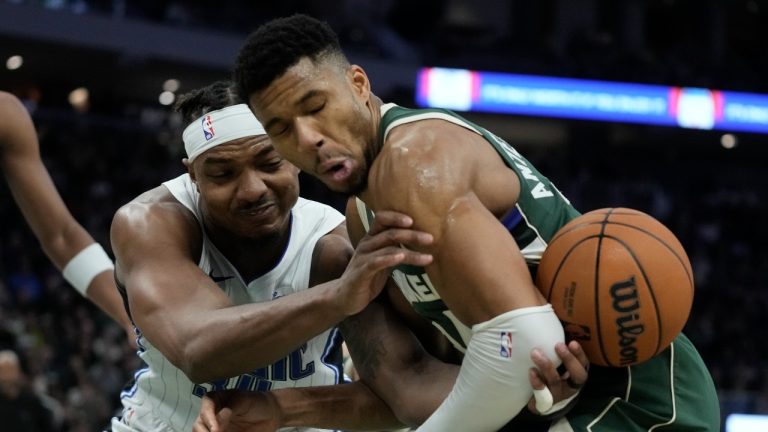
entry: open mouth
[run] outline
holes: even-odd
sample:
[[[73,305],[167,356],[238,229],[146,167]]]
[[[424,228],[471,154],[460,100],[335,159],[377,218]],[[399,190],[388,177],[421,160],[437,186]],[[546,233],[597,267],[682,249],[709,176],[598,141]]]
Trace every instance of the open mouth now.
[[[332,175],[335,173],[340,171],[344,169],[344,163],[339,163],[337,164],[332,166],[329,170],[329,171]]]
[[[321,173],[325,176],[330,177],[334,181],[342,181],[348,177],[351,172],[351,162],[346,159],[342,159],[335,162],[326,162],[321,168]]]
[[[351,171],[351,165],[348,160],[343,162],[332,165],[328,171],[328,172],[333,180],[338,181],[342,181],[348,177]]]

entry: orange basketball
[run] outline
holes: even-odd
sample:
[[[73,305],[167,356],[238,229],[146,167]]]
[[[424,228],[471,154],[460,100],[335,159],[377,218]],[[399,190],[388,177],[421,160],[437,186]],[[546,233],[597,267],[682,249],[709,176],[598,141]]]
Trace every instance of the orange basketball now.
[[[647,214],[627,208],[608,208],[589,212],[573,220],[561,228],[551,240],[543,256],[537,272],[537,285],[551,304],[564,326],[567,336],[580,342],[591,362],[603,366],[627,366],[645,361],[664,350],[682,330],[688,318],[693,299],[693,277],[690,262],[681,244],[668,228]]]

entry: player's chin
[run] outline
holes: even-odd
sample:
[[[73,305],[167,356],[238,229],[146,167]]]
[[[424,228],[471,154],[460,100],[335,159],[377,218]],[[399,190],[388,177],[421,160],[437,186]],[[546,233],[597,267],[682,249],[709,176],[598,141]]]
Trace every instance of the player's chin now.
[[[277,241],[281,236],[281,231],[278,227],[274,226],[261,226],[256,229],[252,226],[241,231],[241,236],[249,239],[254,240],[265,243],[269,243],[273,241]]]
[[[280,230],[283,225],[278,218],[267,218],[251,217],[240,215],[240,217],[235,217],[230,219],[227,225],[230,231],[237,234],[239,237],[256,240],[275,236],[279,235]]]
[[[359,181],[355,179],[348,179],[347,181],[341,182],[323,182],[333,192],[345,195],[357,195],[363,192],[367,185],[363,182]]]

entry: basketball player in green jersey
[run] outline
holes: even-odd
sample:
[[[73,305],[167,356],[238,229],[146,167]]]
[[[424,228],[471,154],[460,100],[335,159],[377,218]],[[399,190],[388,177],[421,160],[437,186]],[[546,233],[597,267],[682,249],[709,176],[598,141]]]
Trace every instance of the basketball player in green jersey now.
[[[425,268],[399,267],[392,276],[412,308],[439,328],[465,356],[452,388],[440,395],[440,407],[424,402],[425,418],[418,431],[492,431],[501,428],[523,408],[533,392],[527,379],[531,364],[527,354],[535,346],[556,362],[550,347],[563,335],[553,312],[533,284],[530,269],[534,269],[551,236],[579,213],[530,163],[500,138],[446,110],[410,110],[384,103],[372,93],[364,69],[348,63],[331,28],[315,19],[299,15],[266,23],[251,36],[239,55],[235,76],[242,94],[264,126],[276,149],[299,168],[323,181],[330,189],[355,196],[347,208],[348,229],[353,240],[362,236],[374,212],[392,209],[412,216],[414,228],[431,233],[434,241],[422,249],[434,258]],[[594,368],[573,409],[548,430],[643,431],[666,427],[676,430],[715,430],[719,428],[718,402],[711,377],[695,349],[683,334],[666,351],[644,364],[622,368]],[[359,344],[354,331],[347,332],[348,343],[363,380],[397,412],[399,392],[382,381],[371,361],[380,346]],[[441,393],[424,388],[425,399]],[[443,382],[434,376],[434,388]]]

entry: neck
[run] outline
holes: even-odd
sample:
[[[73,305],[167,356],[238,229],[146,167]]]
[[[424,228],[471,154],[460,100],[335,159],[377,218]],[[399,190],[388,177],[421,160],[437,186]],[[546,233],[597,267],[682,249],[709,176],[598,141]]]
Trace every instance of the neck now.
[[[384,103],[380,98],[373,94],[371,94],[370,103],[370,113],[372,120],[371,124],[373,128],[372,135],[375,141],[376,155],[380,149],[381,144],[381,140],[379,134],[380,133],[379,129],[381,122],[381,108]]]
[[[370,140],[367,144],[364,151],[364,156],[368,171],[366,175],[370,178],[370,170],[383,147],[383,140],[380,135],[381,113],[381,108],[383,104],[382,100],[372,93],[369,100],[368,108],[371,120],[370,124],[371,129],[369,134]],[[361,197],[366,194],[368,181],[366,178],[365,187],[360,190],[351,193]]]

